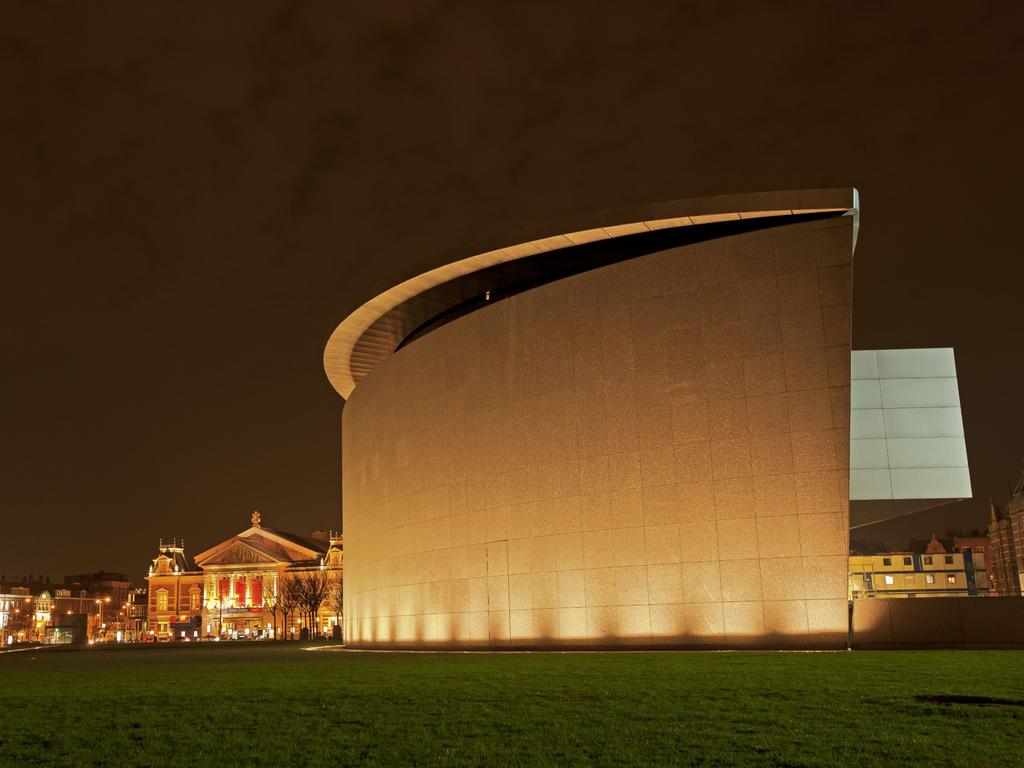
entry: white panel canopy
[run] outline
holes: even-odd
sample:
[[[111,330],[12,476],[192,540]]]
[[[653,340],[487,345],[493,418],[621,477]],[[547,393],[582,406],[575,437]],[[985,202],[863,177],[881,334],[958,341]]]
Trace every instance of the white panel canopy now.
[[[919,499],[950,499],[969,498],[972,494],[953,349],[949,348],[880,350],[852,351],[851,358],[850,500]]]

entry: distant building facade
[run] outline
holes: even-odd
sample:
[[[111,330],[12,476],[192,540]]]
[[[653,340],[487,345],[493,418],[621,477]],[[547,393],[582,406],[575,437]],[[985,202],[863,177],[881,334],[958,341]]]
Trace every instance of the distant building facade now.
[[[65,583],[69,588],[78,587],[97,597],[110,597],[113,605],[124,606],[132,589],[132,584],[127,575],[100,570],[99,572],[65,576]]]
[[[983,596],[994,596],[998,594],[995,589],[994,576],[992,568],[992,545],[990,539],[986,536],[953,536],[953,552],[963,553],[970,551],[973,564],[977,575],[978,593]],[[982,586],[984,582],[984,592]]]
[[[148,626],[148,598],[147,589],[143,588],[132,589],[128,595],[125,604],[125,613],[124,622],[125,638],[127,642],[139,642],[147,636]]]
[[[186,557],[183,542],[177,539],[166,541],[161,539],[157,556],[153,560],[147,576],[147,622],[149,639],[198,638],[201,625],[202,595],[202,575]]]
[[[6,578],[0,579],[0,643],[7,646],[23,643],[45,643],[56,644],[114,640],[119,627],[118,609],[109,596],[90,592],[79,585],[60,584],[43,577],[30,577],[8,583]]]
[[[342,582],[343,553],[341,536],[317,530],[308,538],[264,527],[257,511],[249,528],[189,559],[181,541],[161,542],[148,574],[148,637],[157,641],[244,638],[298,637],[302,629],[314,635],[329,635],[341,619],[340,591]],[[289,604],[284,588],[286,581],[300,579],[307,573],[322,573],[328,584],[328,590],[315,616],[304,616],[301,608]],[[338,590],[338,597],[332,600],[331,590]]]
[[[949,549],[933,535],[922,552],[890,552],[868,555],[851,555],[849,562],[850,595],[853,599],[870,598],[907,598],[987,596],[991,593],[987,559],[988,543],[984,537],[958,538],[954,540],[961,544]]]
[[[992,545],[992,558],[995,592],[1001,596],[1019,596],[1024,594],[1024,473],[1021,474],[1004,510],[993,501],[990,502],[989,538]]]

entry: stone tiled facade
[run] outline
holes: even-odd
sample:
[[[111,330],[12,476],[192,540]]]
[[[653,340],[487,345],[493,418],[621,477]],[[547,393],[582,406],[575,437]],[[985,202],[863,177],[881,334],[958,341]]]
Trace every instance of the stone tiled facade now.
[[[1021,474],[1004,509],[997,506],[994,501],[990,502],[989,536],[991,541],[992,565],[995,595],[1019,597],[1024,593],[1024,473]]]
[[[681,646],[835,647],[846,641],[850,320],[852,221],[846,216],[764,229],[651,254],[548,283],[457,319],[408,345],[377,368],[352,394],[343,415],[345,536],[349,546],[346,580],[346,635],[351,644],[506,646],[643,644]]]

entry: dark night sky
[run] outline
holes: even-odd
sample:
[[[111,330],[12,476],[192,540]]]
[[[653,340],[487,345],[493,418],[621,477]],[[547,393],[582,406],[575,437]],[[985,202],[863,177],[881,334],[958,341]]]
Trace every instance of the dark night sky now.
[[[976,499],[877,528],[896,545],[937,528],[984,525],[987,496],[1003,497],[1024,456],[1021,343],[1021,76],[1024,71],[1024,3],[640,3],[610,16],[591,2],[559,7],[486,4],[295,3],[222,5],[6,3],[0,33],[0,165],[5,191],[0,209],[0,573],[60,575],[103,567],[141,577],[160,537],[183,536],[192,554],[245,527],[252,509],[260,509],[267,525],[300,532],[340,524],[339,400],[321,372],[322,347],[334,326],[363,299],[484,232],[635,203],[722,193],[852,184],[861,189],[863,216],[855,264],[855,347],[956,346]]]

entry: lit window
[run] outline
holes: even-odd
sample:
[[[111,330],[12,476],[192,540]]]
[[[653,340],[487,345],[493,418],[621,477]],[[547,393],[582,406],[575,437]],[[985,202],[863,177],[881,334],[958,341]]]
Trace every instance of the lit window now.
[[[926,577],[926,583],[929,584],[934,584],[935,582],[935,576],[932,574],[927,574]]]
[[[948,584],[956,584],[956,576],[951,574],[947,575],[946,579]]]
[[[885,584],[890,585],[894,584],[894,580],[893,576],[889,575],[884,575]]]
[[[160,589],[157,593],[157,611],[164,611],[168,610],[168,591]]]

